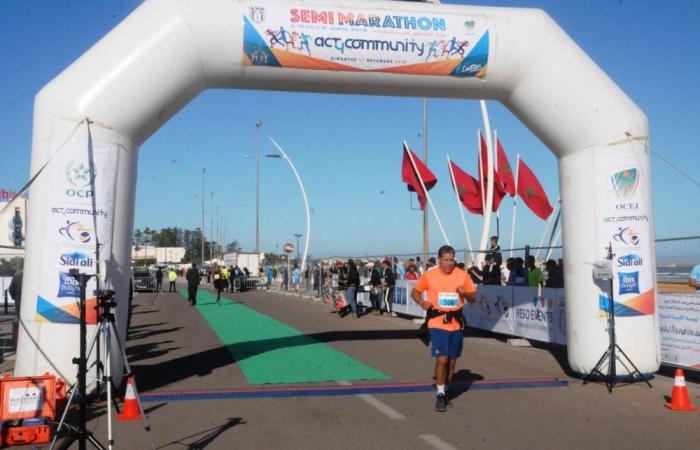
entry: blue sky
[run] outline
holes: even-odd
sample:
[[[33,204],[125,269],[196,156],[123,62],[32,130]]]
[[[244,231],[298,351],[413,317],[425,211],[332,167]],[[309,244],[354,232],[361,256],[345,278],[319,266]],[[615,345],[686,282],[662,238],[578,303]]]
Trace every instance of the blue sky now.
[[[411,199],[400,179],[401,141],[405,139],[418,152],[422,151],[422,99],[228,90],[205,91],[140,147],[135,226],[157,228],[172,226],[194,228],[200,225],[201,167],[206,167],[206,225],[209,229],[210,191],[228,230],[227,237],[236,237],[245,249],[253,249],[255,241],[255,161],[242,156],[255,152],[255,121],[262,120],[262,154],[274,152],[266,136],[273,136],[289,154],[304,180],[312,210],[312,256],[418,252],[421,248],[421,213],[410,209]],[[697,81],[700,70],[700,3],[693,1],[479,1],[480,5],[541,8],[548,12],[649,116],[652,150],[695,177],[700,160],[700,145],[696,132],[700,115],[700,92]],[[0,4],[0,189],[18,189],[29,177],[33,98],[38,91],[142,2],[133,0],[3,0]],[[464,235],[451,188],[444,155],[448,152],[466,171],[476,174],[475,128],[482,126],[478,101],[431,99],[429,103],[429,163],[440,181],[431,193],[454,246],[464,247]],[[301,194],[291,171],[283,160],[261,159],[261,248],[273,251],[306,230]],[[700,212],[696,205],[700,189],[654,155],[652,162],[657,237],[697,235]],[[558,172],[555,158],[511,113],[495,102],[489,102],[492,128],[497,128],[513,165],[517,151],[539,177],[553,203],[558,194]],[[515,245],[537,244],[545,224],[520,204]],[[508,247],[512,205],[505,201],[501,209],[502,245]],[[482,218],[467,214],[473,243],[478,241]],[[437,227],[431,217],[431,249],[442,244]]]

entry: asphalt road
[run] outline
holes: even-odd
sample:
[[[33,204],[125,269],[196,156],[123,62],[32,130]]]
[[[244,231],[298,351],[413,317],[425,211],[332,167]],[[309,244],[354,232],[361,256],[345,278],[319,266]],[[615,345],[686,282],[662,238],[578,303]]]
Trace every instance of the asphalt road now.
[[[553,378],[569,381],[566,387],[467,390],[453,400],[453,406],[444,413],[434,412],[434,392],[333,396],[144,402],[157,449],[408,449],[584,449],[599,448],[634,449],[647,448],[664,449],[697,448],[700,413],[671,412],[663,407],[664,396],[670,395],[674,379],[657,375],[650,390],[643,383],[619,387],[610,395],[602,385],[585,385],[569,375],[562,346],[511,347],[500,337],[482,333],[469,333],[465,340],[465,353],[458,363],[458,381]],[[246,378],[200,314],[179,295],[162,293],[137,295],[127,350],[141,392],[250,388]],[[357,320],[338,318],[331,307],[313,300],[261,291],[230,295],[251,308],[299,330],[390,376],[390,383],[431,382],[433,362],[423,344],[415,338],[416,325],[408,319],[364,316]],[[141,422],[115,422],[115,448],[133,449],[150,448]],[[104,403],[92,406],[90,426],[99,440],[106,443],[107,423]],[[693,403],[700,404],[700,386],[689,382]],[[321,385],[367,384],[338,380]]]

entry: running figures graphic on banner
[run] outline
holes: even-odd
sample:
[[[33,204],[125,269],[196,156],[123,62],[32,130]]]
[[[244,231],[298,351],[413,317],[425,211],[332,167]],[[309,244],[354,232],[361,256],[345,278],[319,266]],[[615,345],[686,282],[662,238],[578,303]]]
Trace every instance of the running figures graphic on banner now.
[[[487,68],[489,47],[489,34],[485,19],[479,16],[468,17],[449,14],[425,14],[408,11],[381,11],[372,9],[309,5],[301,8],[276,4],[251,2],[245,7],[244,26],[244,61],[246,65],[341,71],[374,71],[404,74],[467,77],[485,77]]]
[[[655,310],[655,297],[653,263],[653,253],[651,209],[651,195],[647,179],[649,171],[647,159],[639,157],[633,152],[605,154],[597,158],[595,171],[597,191],[596,196],[597,232],[600,258],[605,257],[607,245],[611,244],[615,256],[612,262],[614,307],[616,316],[620,318],[651,315]],[[601,290],[596,300],[599,317],[606,317],[609,307],[608,292]]]

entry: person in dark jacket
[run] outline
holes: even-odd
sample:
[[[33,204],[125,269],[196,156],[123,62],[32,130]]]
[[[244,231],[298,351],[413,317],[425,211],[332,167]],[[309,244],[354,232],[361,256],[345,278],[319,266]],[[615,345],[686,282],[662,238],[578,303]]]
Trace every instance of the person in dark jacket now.
[[[493,254],[489,253],[485,255],[485,259],[483,269],[481,273],[483,280],[483,285],[501,285],[501,267],[494,260]]]
[[[545,266],[547,271],[547,278],[545,281],[545,287],[552,288],[563,288],[564,286],[563,274],[556,262],[552,258],[546,262]]]
[[[187,270],[186,277],[188,288],[188,296],[189,304],[192,306],[196,305],[196,299],[198,287],[200,283],[201,278],[198,270],[197,269],[196,263],[192,263],[192,266]]]
[[[351,311],[353,319],[358,317],[357,294],[357,290],[360,283],[360,279],[358,270],[356,265],[353,259],[349,259],[347,264],[348,268],[348,272],[346,294],[346,298],[350,306]]]
[[[9,294],[15,302],[15,309],[19,317],[20,311],[21,299],[22,289],[23,275],[23,271],[20,271],[13,277],[9,286],[8,289]]]
[[[382,263],[384,279],[384,287],[383,308],[386,315],[391,315],[391,303],[393,298],[394,288],[396,283],[396,279],[394,273],[391,268],[391,262],[388,260],[384,260]]]
[[[383,292],[382,285],[382,268],[379,261],[375,261],[370,277],[370,301],[372,305],[372,315],[380,315],[381,313],[382,296]]]
[[[159,292],[162,290],[162,286],[163,274],[162,270],[159,266],[158,268],[155,275],[156,275],[156,291]]]

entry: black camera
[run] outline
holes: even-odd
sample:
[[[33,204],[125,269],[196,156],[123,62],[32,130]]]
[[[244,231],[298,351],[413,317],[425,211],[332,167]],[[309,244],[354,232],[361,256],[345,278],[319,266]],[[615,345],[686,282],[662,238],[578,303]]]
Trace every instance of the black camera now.
[[[110,308],[115,307],[117,303],[115,298],[116,292],[113,290],[105,290],[100,289],[92,291],[97,300],[98,307],[105,308]]]

